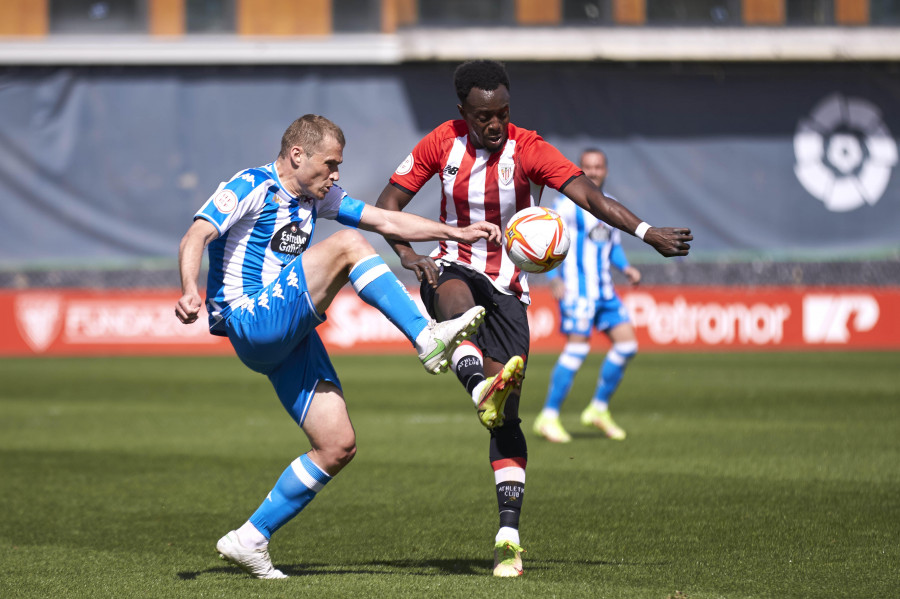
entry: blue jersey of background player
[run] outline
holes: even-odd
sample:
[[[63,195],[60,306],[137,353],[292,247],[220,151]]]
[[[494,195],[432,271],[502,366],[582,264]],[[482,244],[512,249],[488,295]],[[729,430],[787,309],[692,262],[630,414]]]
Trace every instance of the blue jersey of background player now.
[[[227,336],[241,361],[255,371],[267,375],[284,407],[308,437],[311,448],[286,468],[259,507],[243,525],[222,537],[215,546],[221,557],[258,578],[285,578],[284,574],[273,566],[267,548],[272,534],[301,511],[356,454],[355,436],[336,372],[315,329],[325,318],[325,310],[348,281],[362,300],[380,310],[414,345],[425,368],[435,374],[446,370],[451,354],[462,341],[474,333],[485,312],[479,305],[450,321],[435,323],[422,313],[403,286],[356,228],[410,241],[455,240],[469,244],[481,239],[500,243],[500,227],[482,221],[459,229],[410,214],[383,210],[351,198],[336,185],[345,143],[341,129],[323,116],[305,115],[290,125],[282,137],[280,154],[273,163],[237,173],[230,181],[223,183],[202,207],[181,242],[179,254],[182,294],[175,307],[176,316],[187,325],[197,320],[202,303],[197,284],[204,249],[209,246],[209,270],[206,299],[212,333]],[[316,218],[332,218],[350,227],[310,246]]]
[[[616,266],[634,285],[640,282],[640,271],[629,265],[621,245],[618,231],[577,206],[564,196],[559,196],[554,207],[566,222],[572,242],[568,256],[561,266],[548,274],[554,297],[559,301],[562,332],[567,335],[567,343],[553,370],[544,406],[535,423],[535,431],[552,442],[567,442],[572,439],[560,422],[559,411],[570,389],[575,376],[590,351],[590,337],[594,327],[609,336],[611,345],[600,371],[592,400],[581,414],[581,424],[598,428],[610,439],[623,440],[627,434],[612,419],[609,409],[609,401],[620,382],[628,363],[637,353],[637,341],[627,311],[614,290],[610,266]],[[602,189],[607,173],[607,161],[604,152],[589,148],[582,153],[580,165],[586,176]]]

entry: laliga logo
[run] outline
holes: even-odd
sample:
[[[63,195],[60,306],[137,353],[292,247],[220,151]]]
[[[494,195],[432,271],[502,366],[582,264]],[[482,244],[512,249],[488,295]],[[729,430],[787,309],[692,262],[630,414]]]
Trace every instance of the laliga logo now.
[[[893,167],[898,161],[897,145],[883,121],[879,109],[868,101],[860,98],[846,98],[836,93],[826,98],[816,105],[809,117],[799,121],[794,137],[795,175],[809,193],[824,203],[827,209],[834,212],[843,212],[857,209],[865,204],[874,205],[882,196],[888,185]]]

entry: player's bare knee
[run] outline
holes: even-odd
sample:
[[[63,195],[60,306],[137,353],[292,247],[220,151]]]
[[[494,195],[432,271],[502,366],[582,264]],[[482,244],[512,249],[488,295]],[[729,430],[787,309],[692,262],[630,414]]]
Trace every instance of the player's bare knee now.
[[[352,229],[345,229],[335,233],[332,237],[340,253],[350,266],[360,259],[369,256],[375,252],[375,250],[365,237],[358,230]]]
[[[354,440],[348,442],[337,444],[330,449],[330,457],[333,464],[338,467],[342,468],[351,462],[357,452],[357,448]]]

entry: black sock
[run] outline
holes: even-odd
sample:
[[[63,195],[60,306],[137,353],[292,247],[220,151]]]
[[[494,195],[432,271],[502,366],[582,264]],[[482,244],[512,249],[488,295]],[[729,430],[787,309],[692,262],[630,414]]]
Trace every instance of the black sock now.
[[[521,510],[521,506],[524,494],[524,484],[516,481],[505,481],[496,485],[500,519],[500,527],[507,527],[518,529]]]
[[[457,377],[466,389],[467,392],[471,395],[475,387],[486,378],[483,369],[483,362],[476,356],[472,355],[468,355],[459,360],[455,370]]]

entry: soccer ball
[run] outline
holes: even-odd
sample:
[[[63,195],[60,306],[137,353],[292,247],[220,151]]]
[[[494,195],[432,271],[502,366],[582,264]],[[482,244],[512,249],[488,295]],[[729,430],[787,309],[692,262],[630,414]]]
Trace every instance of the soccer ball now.
[[[545,273],[557,267],[565,258],[570,246],[570,239],[565,224],[557,212],[543,207],[534,206],[518,211],[508,222],[505,232],[505,249],[512,262],[521,270],[530,273]]]

